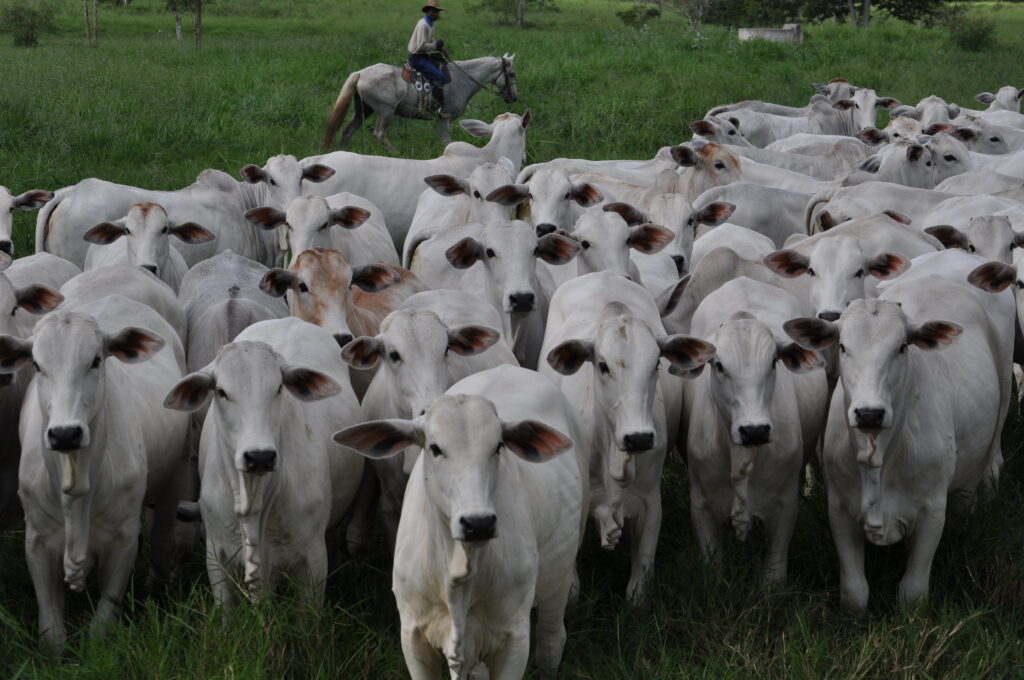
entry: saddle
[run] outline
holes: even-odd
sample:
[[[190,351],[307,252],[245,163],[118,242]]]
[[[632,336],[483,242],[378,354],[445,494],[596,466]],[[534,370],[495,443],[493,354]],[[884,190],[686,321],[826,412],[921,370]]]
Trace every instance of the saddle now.
[[[437,104],[432,92],[434,86],[426,76],[406,61],[403,66],[401,74],[403,80],[413,85],[417,95],[417,107],[418,117],[425,119],[438,117]],[[430,55],[431,59],[448,79],[448,66],[446,60]]]

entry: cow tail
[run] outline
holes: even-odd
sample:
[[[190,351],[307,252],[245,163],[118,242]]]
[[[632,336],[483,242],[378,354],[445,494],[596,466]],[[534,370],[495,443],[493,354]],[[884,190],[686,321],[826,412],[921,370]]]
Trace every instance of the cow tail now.
[[[352,100],[355,95],[360,73],[358,70],[350,74],[343,85],[329,115],[323,143],[323,150],[328,151],[333,144],[334,138],[344,119]]]
[[[37,214],[35,234],[35,251],[37,253],[46,251],[47,239],[51,229],[51,220],[53,213],[63,198],[59,191],[52,199],[43,206]]]

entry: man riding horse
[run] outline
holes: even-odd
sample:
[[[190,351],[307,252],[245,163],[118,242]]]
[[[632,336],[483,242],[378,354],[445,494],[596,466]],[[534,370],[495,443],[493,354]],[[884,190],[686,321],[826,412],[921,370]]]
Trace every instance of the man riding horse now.
[[[433,29],[434,22],[438,20],[443,9],[436,0],[428,0],[422,8],[424,15],[416,24],[408,45],[408,63],[416,70],[423,74],[431,83],[433,96],[438,105],[438,113],[442,113],[444,106],[444,93],[443,86],[451,79],[436,64],[430,53],[435,52],[442,52],[444,47],[444,40],[435,40]]]

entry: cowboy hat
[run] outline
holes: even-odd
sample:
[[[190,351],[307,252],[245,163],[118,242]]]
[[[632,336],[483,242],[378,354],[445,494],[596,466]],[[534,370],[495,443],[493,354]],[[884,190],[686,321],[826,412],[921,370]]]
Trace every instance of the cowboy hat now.
[[[443,11],[443,8],[438,4],[437,0],[426,0],[425,4],[420,11],[425,12],[429,9],[434,9],[438,11]]]

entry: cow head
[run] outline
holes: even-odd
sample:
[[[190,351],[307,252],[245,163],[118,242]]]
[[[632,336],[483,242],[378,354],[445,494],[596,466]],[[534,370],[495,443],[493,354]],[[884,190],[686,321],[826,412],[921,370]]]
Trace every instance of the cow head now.
[[[571,231],[578,208],[590,208],[604,200],[604,196],[600,190],[588,182],[574,182],[564,170],[546,168],[542,168],[531,177],[528,184],[531,197],[530,204],[530,218],[535,227],[539,238],[560,229]]]
[[[428,176],[423,179],[429,187],[442,196],[464,196],[469,200],[470,209],[468,221],[484,223],[512,219],[515,206],[530,198],[529,186],[514,184],[512,163],[506,158],[501,158],[498,163],[487,163],[479,166],[465,179],[445,174]]]
[[[937,182],[936,173],[932,158],[931,150],[920,144],[915,143],[905,144],[889,144],[881,148],[876,154],[861,161],[842,181],[842,186],[849,186],[871,181],[890,182],[916,188],[933,188]]]
[[[1006,110],[1020,113],[1020,108],[1021,98],[1024,93],[1024,89],[1019,90],[1015,87],[1011,86],[1003,86],[994,94],[987,92],[982,92],[975,96],[975,100],[981,103],[988,105],[988,111]]]
[[[1024,234],[1018,234],[1013,229],[1009,218],[1005,216],[982,216],[972,218],[966,233],[950,225],[939,225],[926,228],[925,232],[937,238],[946,248],[961,248],[984,258],[1008,264],[1013,262],[1014,250],[1024,246]]]
[[[537,420],[502,421],[492,402],[478,395],[443,395],[435,400],[423,415],[411,420],[380,420],[349,427],[334,434],[335,441],[375,459],[394,455],[412,445],[423,447],[421,462],[428,497],[440,516],[448,521],[451,538],[470,547],[476,547],[498,536],[502,526],[502,518],[498,516],[494,499],[502,456],[515,455],[529,462],[543,463],[573,448],[573,442],[566,435]]]
[[[275,297],[287,296],[291,314],[303,320],[321,327],[330,332],[342,348],[354,339],[352,329],[358,312],[352,297],[351,286],[355,285],[368,292],[377,292],[399,282],[400,278],[393,268],[383,264],[366,265],[352,268],[337,250],[314,249],[300,252],[289,269],[272,268],[264,276],[260,284],[261,290]]]
[[[739,122],[737,118],[724,115],[709,115],[704,119],[691,122],[689,126],[694,135],[694,140],[699,138],[705,141],[738,146],[753,147],[751,143],[742,136],[739,127]]]
[[[58,291],[41,284],[32,284],[17,288],[6,275],[0,273],[0,310],[10,310],[0,316],[0,335],[19,335],[18,319],[25,313],[40,315],[51,311],[65,299]],[[0,271],[2,271],[10,261],[5,254],[0,254]],[[4,386],[5,381],[4,374],[0,374],[0,387]]]
[[[126,217],[114,222],[105,222],[97,225],[85,233],[84,240],[93,244],[108,245],[123,237],[126,241],[127,263],[147,269],[155,276],[160,277],[170,265],[170,237],[174,236],[186,243],[197,244],[209,242],[216,238],[210,231],[195,223],[174,224],[169,219],[163,207],[151,202],[132,205]]]
[[[660,226],[647,223],[629,227],[623,217],[614,212],[584,214],[576,224],[573,237],[579,244],[581,249],[577,257],[577,275],[601,271],[609,271],[630,278],[630,249],[646,254],[658,253],[673,240],[673,233]]]
[[[277,155],[269,159],[263,167],[250,164],[243,167],[240,172],[244,181],[258,187],[256,205],[267,205],[283,211],[291,202],[302,195],[302,180],[320,183],[332,177],[336,170],[321,164],[302,166],[293,155]]]
[[[936,184],[948,178],[974,169],[974,164],[968,148],[965,143],[954,134],[947,132],[938,132],[930,137],[925,145],[931,153],[931,157],[934,164]]]
[[[45,190],[33,190],[27,191],[17,196],[13,195],[7,187],[0,186],[0,253],[9,256],[14,256],[13,235],[13,212],[18,211],[38,210],[53,198],[53,193]]]
[[[279,248],[283,251],[290,251],[292,255],[292,262],[299,253],[316,248],[329,248],[333,246],[334,240],[331,234],[332,228],[354,229],[359,227],[371,217],[370,211],[364,208],[350,205],[332,209],[324,198],[317,196],[305,196],[291,200],[286,213],[271,207],[262,207],[248,211],[245,215],[246,219],[258,227],[265,230],[279,229],[278,234]]]
[[[778,250],[764,257],[764,265],[781,276],[788,278],[804,275],[811,277],[811,290],[812,304],[820,319],[834,322],[851,301],[865,297],[865,283],[868,275],[884,280],[894,278],[910,267],[910,260],[896,253],[886,252],[873,255],[865,254],[859,241],[853,237],[840,235],[829,238],[820,238],[809,255],[799,250]]]
[[[891,97],[879,97],[875,90],[867,88],[859,88],[848,97],[853,103],[853,118],[855,129],[860,130],[864,128],[874,127],[876,122],[876,108],[883,108],[890,110],[902,103]]]
[[[670,148],[671,156],[685,171],[680,174],[673,170],[662,171],[658,176],[651,192],[652,195],[663,193],[679,193],[691,202],[708,189],[742,180],[739,157],[725,146],[713,142],[707,143],[696,141]]]
[[[463,119],[459,123],[468,133],[475,137],[491,137],[485,148],[489,151],[492,158],[498,159],[504,156],[512,162],[514,169],[514,174],[518,174],[525,158],[526,131],[532,120],[532,111],[528,109],[521,115],[509,112],[499,114],[490,124],[474,119]]]

